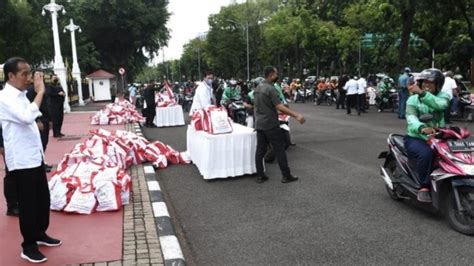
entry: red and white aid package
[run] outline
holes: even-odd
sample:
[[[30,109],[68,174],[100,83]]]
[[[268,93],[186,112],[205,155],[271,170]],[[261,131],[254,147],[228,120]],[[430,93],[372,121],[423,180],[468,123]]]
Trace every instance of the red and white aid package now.
[[[80,188],[77,188],[72,195],[72,196],[69,203],[68,204],[64,209],[64,211],[68,212],[72,212],[82,214],[90,214],[94,211],[96,204],[96,199],[93,191],[86,192],[82,192]]]
[[[48,184],[50,191],[50,209],[53,210],[60,211],[64,209],[64,208],[67,204],[67,194],[69,190],[66,183],[62,182],[61,178],[57,175],[55,177],[51,178],[51,179],[48,183]]]
[[[118,182],[120,183],[121,191],[121,195],[122,205],[126,205],[129,204],[130,200],[130,196],[131,186],[132,185],[131,180],[131,176],[126,173],[124,172],[126,171],[121,170],[118,176]]]
[[[201,109],[202,110],[196,110],[193,114],[191,118],[191,124],[197,132],[198,131],[203,130],[203,126],[204,114],[205,111]]]
[[[228,118],[228,114],[224,107],[220,107],[218,108],[213,106],[209,106],[207,111],[209,119],[210,125],[209,129],[205,131],[211,134],[223,134],[230,133],[233,131],[232,124],[231,120]]]
[[[188,151],[184,151],[186,152],[181,152],[179,153],[180,159],[180,163],[183,164],[190,164],[192,161],[190,155]]]
[[[95,189],[94,193],[97,200],[98,204],[95,211],[114,211],[120,209],[122,205],[120,186],[117,182],[105,181],[103,182],[99,182],[95,183]]]

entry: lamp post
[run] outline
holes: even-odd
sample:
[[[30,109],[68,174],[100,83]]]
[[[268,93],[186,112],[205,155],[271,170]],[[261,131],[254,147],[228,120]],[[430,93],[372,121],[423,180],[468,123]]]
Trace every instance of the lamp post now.
[[[230,19],[226,19],[226,21],[239,25],[243,28],[245,29],[246,35],[246,47],[247,65],[247,80],[250,80],[250,74],[249,57],[249,24],[247,19],[246,24],[246,25]]]
[[[61,53],[58,28],[57,20],[58,12],[61,11],[64,15],[66,12],[63,6],[55,3],[55,0],[50,0],[50,3],[42,7],[42,16],[46,15],[45,11],[49,11],[51,14],[54,45],[55,54],[54,59],[54,66],[53,70],[58,77],[60,81],[60,83],[64,90],[65,94],[64,111],[67,113],[71,111],[69,103],[68,90],[66,78],[66,70]]]
[[[71,34],[72,53],[73,59],[73,63],[72,74],[78,83],[78,85],[79,105],[82,106],[84,105],[82,90],[81,73],[79,67],[77,58],[77,54],[75,36],[75,31],[78,30],[78,32],[82,32],[81,28],[78,26],[74,24],[72,19],[70,19],[70,23],[64,28],[64,32],[66,32],[66,30],[69,30]]]

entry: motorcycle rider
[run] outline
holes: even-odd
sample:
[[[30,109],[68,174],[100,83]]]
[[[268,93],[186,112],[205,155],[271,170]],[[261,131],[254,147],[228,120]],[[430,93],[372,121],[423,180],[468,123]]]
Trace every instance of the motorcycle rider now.
[[[456,104],[453,102],[457,101],[457,98],[457,86],[456,82],[453,78],[454,75],[452,71],[447,71],[445,74],[445,80],[444,84],[442,88],[442,91],[446,93],[450,96],[450,101],[449,108],[446,108],[444,116],[445,121],[447,124],[451,124],[450,117],[452,109],[452,106],[456,105],[456,110],[457,110],[457,102],[456,103]]]
[[[234,119],[235,115],[234,113],[230,113],[232,101],[241,100],[241,91],[239,86],[237,86],[237,82],[234,80],[230,80],[229,82],[229,86],[225,88],[223,92],[221,101],[221,105],[226,107],[228,111],[232,118]]]
[[[394,86],[393,85],[388,76],[385,76],[379,83],[379,90],[381,101],[382,101],[381,106],[387,107],[385,102],[383,102],[383,99],[389,99],[389,101],[393,101],[392,100],[389,94],[390,93],[390,89]],[[379,107],[378,112],[382,112],[384,108],[380,108]],[[390,103],[391,106],[394,103]]]
[[[444,77],[441,71],[437,69],[431,68],[422,71],[417,83],[410,85],[408,89],[412,95],[408,98],[406,110],[407,130],[407,134],[404,139],[404,143],[409,159],[415,162],[417,173],[420,179],[421,185],[417,195],[418,202],[431,202],[430,187],[430,178],[432,164],[433,152],[431,148],[426,142],[430,135],[436,133],[435,128],[445,127],[444,114],[444,110],[448,107],[449,99],[449,95],[441,90],[444,82]],[[424,114],[433,114],[433,119],[428,122],[420,122],[419,117]]]

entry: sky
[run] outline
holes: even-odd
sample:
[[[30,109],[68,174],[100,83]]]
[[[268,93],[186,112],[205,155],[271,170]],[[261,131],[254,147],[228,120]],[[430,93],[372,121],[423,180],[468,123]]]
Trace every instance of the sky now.
[[[188,41],[209,30],[208,21],[209,15],[219,13],[221,6],[226,6],[233,2],[241,3],[245,0],[236,1],[230,0],[169,0],[168,10],[171,14],[167,26],[170,30],[170,34],[171,38],[168,42],[168,47],[164,47],[164,60],[179,59],[183,50],[183,45],[187,43]],[[158,57],[155,58],[153,63],[155,64],[163,61],[163,54],[160,49]]]

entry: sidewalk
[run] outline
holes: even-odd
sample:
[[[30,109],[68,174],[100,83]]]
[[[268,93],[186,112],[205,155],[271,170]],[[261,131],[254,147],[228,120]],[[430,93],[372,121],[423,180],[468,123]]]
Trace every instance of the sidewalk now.
[[[50,231],[56,236],[63,239],[64,245],[58,248],[40,249],[47,255],[48,261],[43,265],[165,265],[162,252],[147,182],[143,164],[129,168],[133,186],[130,205],[125,205],[121,211],[114,212],[94,213],[90,215],[80,215],[51,212],[51,218]],[[65,115],[63,130],[67,137],[61,139],[50,138],[46,154],[48,164],[56,165],[65,153],[70,151],[73,145],[85,138],[90,130],[100,127],[89,125],[89,118],[92,114],[92,110],[98,110],[108,103],[101,103],[79,108],[72,106],[73,110],[82,110],[77,113],[73,112]],[[0,202],[0,230],[3,234],[1,243],[2,253],[0,265],[32,265],[19,259],[21,238],[17,218],[5,216],[5,200],[2,195]],[[109,126],[102,127],[107,130],[124,129],[135,132],[136,126],[132,124],[127,125]],[[3,165],[1,165],[0,175],[4,175],[3,170]],[[79,241],[71,240],[75,236]],[[100,232],[101,228],[108,231]],[[154,173],[152,178],[156,179]]]

